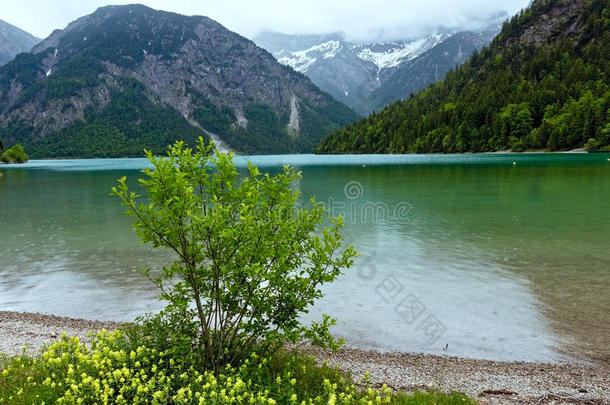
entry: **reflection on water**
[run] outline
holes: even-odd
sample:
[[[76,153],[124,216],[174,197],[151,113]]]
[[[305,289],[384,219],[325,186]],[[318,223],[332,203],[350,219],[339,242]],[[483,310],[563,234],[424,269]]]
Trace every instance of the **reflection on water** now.
[[[150,267],[156,270],[173,259],[167,252],[154,251],[139,244],[137,238],[130,228],[130,220],[123,215],[123,210],[118,203],[109,197],[109,187],[125,172],[60,172],[48,170],[5,170],[4,183],[0,187],[0,207],[2,214],[0,221],[2,260],[0,267],[0,309],[41,312],[67,316],[106,320],[129,320],[148,311],[160,308],[155,298],[157,293],[137,270]],[[133,170],[134,177],[139,173]]]
[[[356,263],[354,270],[344,275],[340,281],[326,289],[327,295],[316,307],[315,313],[338,314],[339,321],[337,331],[349,344],[390,351],[426,352],[480,358],[489,358],[507,360],[552,361],[560,359],[553,347],[558,343],[540,310],[537,299],[531,294],[528,283],[514,278],[499,266],[491,267],[489,258],[476,251],[472,258],[465,255],[456,258],[439,252],[431,256],[419,241],[385,234],[381,237],[358,238],[355,242],[363,255]]]
[[[282,164],[293,164],[305,173],[298,186],[305,199],[313,195],[331,209],[346,216],[345,236],[361,253],[354,267],[326,290],[326,295],[305,318],[315,319],[326,312],[340,319],[334,332],[345,337],[349,344],[386,350],[418,351],[504,360],[559,360],[562,355],[577,356],[586,355],[606,362],[610,331],[610,259],[606,253],[610,242],[610,166],[607,155],[552,155],[296,156],[250,157],[266,170],[277,171]],[[156,291],[136,270],[147,267],[158,269],[172,260],[172,255],[140,246],[118,201],[107,195],[116,178],[127,175],[132,186],[146,161],[141,159],[35,161],[19,167],[2,167],[5,176],[0,179],[0,253],[0,309],[44,312],[86,318],[127,320],[160,307],[154,298]],[[248,159],[240,156],[239,163],[243,167]]]

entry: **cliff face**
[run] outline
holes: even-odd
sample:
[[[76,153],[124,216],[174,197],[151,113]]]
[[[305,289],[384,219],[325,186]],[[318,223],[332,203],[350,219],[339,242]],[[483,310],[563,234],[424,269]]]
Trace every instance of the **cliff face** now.
[[[529,25],[520,36],[518,40],[521,44],[538,46],[570,37],[582,31],[586,17],[583,13],[584,8],[589,1],[587,0],[537,0],[531,4],[544,10],[536,18],[535,24]]]
[[[71,23],[63,30],[57,30],[32,49],[32,54],[24,55],[0,70],[0,123],[9,137],[31,145],[35,155],[62,155],[62,132],[67,136],[82,135],[83,127],[96,123],[116,131],[128,139],[140,138],[150,131],[139,130],[143,118],[133,108],[144,110],[162,110],[167,122],[155,129],[163,133],[187,130],[191,138],[204,131],[219,142],[239,151],[264,153],[307,151],[330,130],[338,128],[356,117],[355,113],[322,92],[305,77],[279,64],[268,52],[206,17],[190,17],[154,10],[138,5],[104,7]],[[262,125],[272,125],[274,140],[265,139],[259,131]],[[135,148],[148,145],[141,138],[128,154],[139,154]],[[300,125],[287,126],[291,115]],[[158,144],[169,141],[177,136],[165,137]],[[69,155],[78,152],[72,148]]]

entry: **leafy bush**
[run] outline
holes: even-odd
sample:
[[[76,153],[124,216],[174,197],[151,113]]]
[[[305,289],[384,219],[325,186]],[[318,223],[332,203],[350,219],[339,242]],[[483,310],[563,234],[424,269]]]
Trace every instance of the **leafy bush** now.
[[[162,313],[147,320],[167,332],[169,349],[187,355],[192,354],[203,367],[216,371],[228,363],[235,364],[256,349],[264,354],[290,342],[306,339],[317,345],[338,347],[328,330],[334,321],[328,317],[307,327],[300,324],[298,318],[318,298],[322,296],[321,285],[333,281],[343,269],[350,266],[355,253],[351,246],[341,251],[341,218],[328,218],[329,226],[320,226],[325,219],[324,208],[313,200],[309,209],[297,209],[298,192],[290,187],[302,175],[287,166],[283,172],[274,176],[262,175],[254,165],[249,166],[248,174],[240,178],[231,155],[220,153],[201,139],[195,151],[178,142],[168,149],[167,158],[158,158],[147,152],[154,169],[144,169],[145,179],[139,180],[147,190],[149,202],[137,204],[138,195],[128,189],[125,178],[120,179],[112,194],[121,198],[129,213],[135,217],[134,228],[143,241],[158,247],[170,248],[179,258],[154,281],[168,305]]]
[[[23,163],[27,162],[29,158],[20,144],[15,145],[3,153],[2,154],[2,161],[6,163]],[[1,153],[1,148],[0,151]]]

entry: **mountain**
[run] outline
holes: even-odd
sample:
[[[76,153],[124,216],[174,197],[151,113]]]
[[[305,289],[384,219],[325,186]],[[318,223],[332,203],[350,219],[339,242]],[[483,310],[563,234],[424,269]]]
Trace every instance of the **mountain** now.
[[[476,51],[480,51],[484,46],[488,45],[499,31],[499,27],[490,27],[489,29],[479,32],[464,31],[449,35],[428,50],[408,61],[399,65],[389,77],[381,83],[361,105],[370,110],[378,109],[400,99],[405,99],[410,95],[445,77],[448,71],[464,63]]]
[[[32,157],[71,156],[124,156],[141,155],[144,146],[155,153],[162,153],[166,145],[180,139],[190,144],[200,135],[213,137],[220,146],[247,153],[281,153],[310,151],[323,136],[358,118],[354,112],[317,88],[308,78],[280,64],[266,51],[208,18],[199,16],[190,17],[151,9],[141,5],[103,7],[71,23],[64,30],[57,30],[27,53],[0,68],[0,137],[7,145],[20,141]]]
[[[531,6],[504,24],[501,32],[492,43],[459,68],[448,73],[444,81],[436,83],[403,101],[392,104],[381,111],[333,133],[316,148],[318,153],[345,153],[476,152],[504,150],[567,150],[584,147],[589,150],[610,150],[610,29],[610,7],[607,0],[535,0]]]
[[[345,103],[363,114],[370,112],[369,108],[364,106],[364,102],[400,64],[413,59],[442,41],[448,34],[442,34],[415,41],[402,41],[383,43],[359,44],[346,41],[342,34],[316,35],[289,35],[272,32],[264,32],[253,39],[260,46],[268,50],[277,58],[279,62],[307,75],[314,83],[337,99]]]
[[[0,19],[0,66],[10,61],[18,54],[24,52],[29,52],[32,47],[41,40],[24,31]]]
[[[417,40],[364,43],[347,42],[344,35],[339,33],[324,35],[290,35],[267,31],[254,38],[255,42],[272,53],[279,62],[307,75],[312,81],[322,89],[362,114],[367,114],[374,110],[379,109],[392,101],[408,97],[412,92],[422,89],[431,83],[442,78],[450,69],[464,62],[475,50],[479,50],[490,42],[499,30],[499,24],[505,15],[494,17],[494,23],[480,32],[453,32],[442,30]]]

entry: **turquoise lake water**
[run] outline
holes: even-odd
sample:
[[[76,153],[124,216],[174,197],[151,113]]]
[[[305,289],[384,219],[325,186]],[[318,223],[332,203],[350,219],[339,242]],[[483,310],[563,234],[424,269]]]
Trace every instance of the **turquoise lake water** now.
[[[304,178],[296,184],[305,199],[315,195],[332,213],[346,216],[345,238],[361,253],[354,266],[326,291],[326,295],[303,320],[316,319],[324,312],[339,318],[335,332],[353,346],[382,350],[420,352],[505,360],[555,361],[570,357],[610,362],[610,154],[479,154],[475,155],[372,155],[324,156],[302,155],[236,157],[240,168],[249,160],[271,173],[288,163],[302,171]],[[143,159],[36,160],[20,166],[0,165],[0,310],[29,311],[93,319],[126,320],[159,308],[153,287],[136,270],[148,267],[157,269],[173,260],[170,254],[140,245],[118,200],[109,196],[110,187],[124,174],[133,186],[147,162]]]

